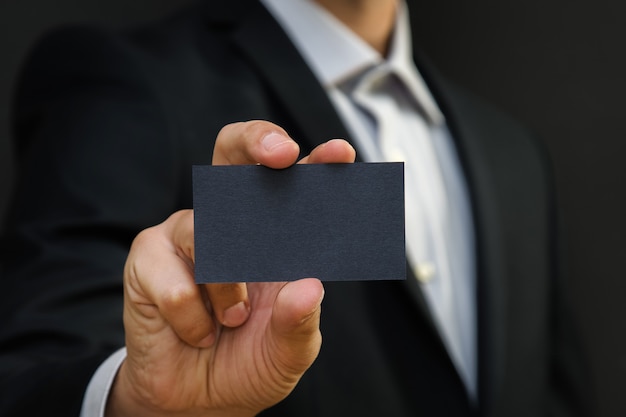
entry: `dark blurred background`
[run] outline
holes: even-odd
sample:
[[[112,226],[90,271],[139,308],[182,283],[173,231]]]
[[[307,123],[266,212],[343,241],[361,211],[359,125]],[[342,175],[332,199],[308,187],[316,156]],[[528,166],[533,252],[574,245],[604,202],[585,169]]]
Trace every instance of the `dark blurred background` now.
[[[626,169],[622,161],[626,151],[624,122],[626,109],[626,2],[619,0],[487,0],[470,2],[462,0],[408,0],[412,10],[416,12],[413,24],[416,41],[445,75],[499,106],[537,131],[545,140],[555,163],[561,213],[567,232],[566,249],[568,276],[593,372],[589,387],[599,399],[601,417],[626,416],[626,281],[621,261],[626,257]],[[60,23],[92,21],[118,27],[156,18],[184,5],[191,0],[0,0],[0,216],[4,213],[13,178],[12,147],[8,125],[10,104],[16,75],[27,50],[43,31]]]

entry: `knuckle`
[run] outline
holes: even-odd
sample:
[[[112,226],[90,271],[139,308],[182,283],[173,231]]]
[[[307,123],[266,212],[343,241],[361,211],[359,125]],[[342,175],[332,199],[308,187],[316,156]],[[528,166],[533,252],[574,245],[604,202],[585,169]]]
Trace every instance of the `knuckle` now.
[[[274,132],[279,133],[283,135],[288,136],[287,132],[279,126],[271,122],[263,120],[252,120],[245,123],[243,127],[243,134],[247,141],[255,141],[269,134]]]
[[[150,227],[152,228],[145,229],[138,233],[134,239],[132,245],[134,247],[141,247],[150,243],[154,241],[157,232],[154,227]]]
[[[243,132],[244,136],[255,136],[266,132],[272,129],[272,125],[270,122],[259,120],[252,120],[242,124]]]
[[[149,228],[138,233],[133,240],[130,249],[126,264],[127,270],[137,276],[139,271],[143,270],[145,266],[143,261],[145,260],[147,254],[149,254],[154,243],[158,232],[153,228]]]
[[[180,285],[173,285],[161,294],[161,300],[160,305],[165,309],[169,311],[176,311],[185,308],[196,297],[197,293],[195,286],[179,284]]]

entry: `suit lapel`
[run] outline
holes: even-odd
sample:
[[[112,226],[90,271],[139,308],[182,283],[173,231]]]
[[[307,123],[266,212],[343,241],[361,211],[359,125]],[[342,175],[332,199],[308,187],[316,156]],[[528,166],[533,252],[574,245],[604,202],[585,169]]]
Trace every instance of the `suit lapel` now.
[[[479,372],[479,401],[483,410],[488,411],[493,402],[503,378],[505,358],[507,292],[502,252],[504,239],[501,227],[502,222],[498,200],[498,191],[494,180],[494,171],[490,167],[490,160],[497,157],[497,146],[493,146],[493,142],[501,137],[490,127],[489,121],[476,107],[476,100],[467,97],[433,72],[423,58],[418,58],[420,69],[446,117],[449,128],[452,132],[467,180],[471,196],[477,248],[477,285]]]
[[[264,78],[299,130],[299,136],[293,138],[300,143],[304,152],[332,138],[345,138],[349,139],[349,135],[325,92],[296,49],[268,11],[257,1],[236,0],[238,1],[225,2],[220,7],[231,11],[236,10],[239,14],[237,24],[231,34],[231,39],[234,44],[252,63]]]

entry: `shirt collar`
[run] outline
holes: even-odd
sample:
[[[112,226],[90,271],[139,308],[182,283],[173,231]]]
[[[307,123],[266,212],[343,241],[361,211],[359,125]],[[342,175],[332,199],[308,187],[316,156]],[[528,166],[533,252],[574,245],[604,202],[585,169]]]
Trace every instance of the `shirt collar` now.
[[[281,25],[323,86],[327,89],[335,88],[341,83],[371,67],[386,66],[402,80],[422,109],[430,123],[439,124],[443,122],[444,118],[413,62],[410,26],[407,7],[404,1],[400,1],[394,30],[387,59],[382,56],[324,8],[311,0],[260,0]]]

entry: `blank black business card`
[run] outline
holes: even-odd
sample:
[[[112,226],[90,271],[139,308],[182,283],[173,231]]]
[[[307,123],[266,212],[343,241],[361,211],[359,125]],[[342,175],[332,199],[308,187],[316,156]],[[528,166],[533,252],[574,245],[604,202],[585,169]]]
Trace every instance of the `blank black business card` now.
[[[278,170],[256,165],[234,166],[193,166],[193,177],[195,256],[195,275],[197,283],[287,281],[310,277],[328,281],[373,280],[405,280],[406,266],[404,222],[404,163],[356,163],[352,164],[325,164],[295,165],[286,169]]]

